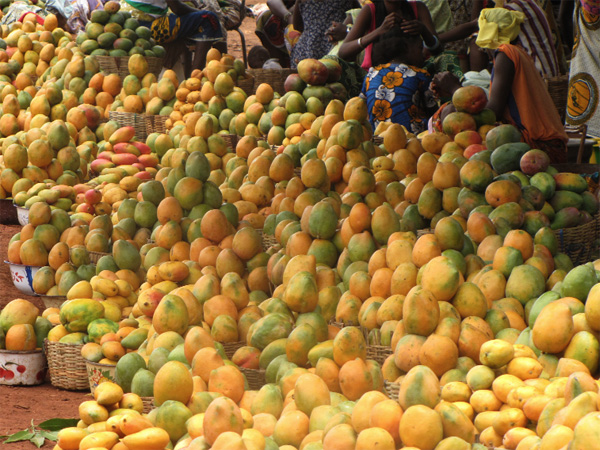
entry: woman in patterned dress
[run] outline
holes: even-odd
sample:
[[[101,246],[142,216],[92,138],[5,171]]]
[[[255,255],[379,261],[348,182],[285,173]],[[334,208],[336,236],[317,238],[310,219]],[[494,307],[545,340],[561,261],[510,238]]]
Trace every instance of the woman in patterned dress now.
[[[600,137],[600,112],[598,108],[600,69],[600,13],[600,0],[577,0],[574,17],[575,25],[575,41],[572,54],[567,105],[566,123],[573,125],[586,124],[589,136]]]
[[[422,51],[422,39],[418,36],[405,34],[400,28],[396,28],[384,34],[374,47],[373,52],[374,67],[370,69],[364,82],[362,94],[366,99],[369,118],[374,130],[380,122],[391,122],[403,125],[407,130],[416,134],[426,129],[429,117],[438,108],[429,88],[431,78],[428,72],[421,68],[424,62]]]
[[[291,50],[291,67],[295,68],[300,60],[310,58],[318,59],[324,56],[330,51],[333,45],[326,34],[333,22],[343,22],[346,16],[346,11],[360,6],[357,0],[296,0],[296,4],[293,13],[293,28],[301,34],[297,42]]]

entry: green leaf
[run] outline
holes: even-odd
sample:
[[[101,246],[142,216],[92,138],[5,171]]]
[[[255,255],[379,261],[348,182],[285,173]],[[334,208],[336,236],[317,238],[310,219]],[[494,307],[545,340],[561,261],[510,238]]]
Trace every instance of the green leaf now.
[[[6,443],[17,442],[31,439],[34,435],[35,434],[27,429],[26,429],[13,434],[8,437],[9,438],[4,441]]]
[[[38,448],[39,448],[44,444],[45,440],[45,439],[42,435],[38,434],[36,434],[29,440]]]
[[[51,432],[49,431],[47,431],[41,430],[37,433],[42,436],[46,439],[53,441],[57,441],[58,438],[57,437],[58,432],[56,431]]]
[[[58,431],[64,428],[71,427],[75,427],[79,421],[76,419],[72,419],[54,418],[56,419],[51,419],[43,422],[38,425],[38,427],[49,431]]]
[[[52,441],[56,442],[58,439],[58,431],[47,431],[41,430],[37,433],[42,436],[43,436],[50,441]]]

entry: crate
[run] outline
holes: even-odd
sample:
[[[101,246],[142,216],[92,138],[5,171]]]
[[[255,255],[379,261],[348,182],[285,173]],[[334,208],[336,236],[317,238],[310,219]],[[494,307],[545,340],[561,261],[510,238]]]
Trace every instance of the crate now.
[[[286,69],[249,69],[248,72],[254,79],[254,83],[252,91],[253,95],[255,93],[258,86],[263,83],[269,84],[273,89],[276,92],[282,95],[285,93],[284,84],[289,74],[297,73],[295,69],[284,68]]]
[[[228,358],[231,359],[234,353],[240,348],[246,345],[246,341],[235,341],[237,342],[221,343],[223,347],[225,353]]]
[[[81,390],[88,390],[90,389],[86,365],[86,361],[81,355],[81,349],[84,344],[67,344],[46,340],[44,342],[44,348],[47,360],[51,383],[54,386],[61,389],[78,391]]]
[[[138,141],[145,142],[147,137],[146,121],[145,114],[141,114],[125,112],[109,111],[109,119],[116,121],[119,127],[125,127],[130,126],[134,128],[135,132],[135,137]]]
[[[387,396],[391,399],[395,401],[398,401],[399,395],[400,383],[385,381],[384,382],[384,391]]]
[[[96,55],[95,57],[99,64],[101,71],[111,74],[117,74],[122,80],[130,74],[128,66],[129,56],[116,57],[110,56],[100,56]],[[164,66],[164,58],[152,57],[146,57],[145,58],[148,63],[148,72],[153,74],[158,78]]]
[[[559,245],[559,251],[568,255],[575,266],[587,263],[596,259],[599,257],[597,248],[594,243],[598,238],[600,234],[600,215],[596,215],[593,220],[585,224],[575,227],[554,230],[555,236],[557,237]]]
[[[368,360],[374,360],[381,365],[383,365],[387,358],[391,355],[393,355],[393,351],[391,347],[386,345],[381,344],[381,335],[380,330],[375,329],[368,334],[367,341],[367,352],[366,352]]]
[[[266,380],[265,375],[266,371],[261,369],[240,368],[240,370],[245,376],[248,383],[249,390],[258,390],[262,388],[266,384]]]
[[[253,91],[254,87],[255,80],[254,78],[251,74],[247,73],[246,77],[238,78],[236,82],[237,86],[243,90],[249,97],[251,95],[255,92]]]
[[[166,123],[170,116],[164,115],[145,115],[146,131],[147,136],[154,133],[166,134],[168,132],[167,128]]]
[[[51,308],[60,308],[63,303],[67,300],[66,296],[62,296],[56,295],[58,296],[39,295],[46,309]]]
[[[141,397],[141,398],[143,405],[143,414],[148,414],[154,407],[154,397]]]
[[[228,149],[235,153],[236,148],[239,138],[236,134],[224,134],[220,136],[225,140]]]

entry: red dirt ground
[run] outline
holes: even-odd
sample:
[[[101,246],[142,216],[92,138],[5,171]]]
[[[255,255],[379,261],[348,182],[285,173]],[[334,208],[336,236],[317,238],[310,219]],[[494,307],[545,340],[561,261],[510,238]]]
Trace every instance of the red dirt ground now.
[[[89,393],[67,391],[54,388],[47,379],[45,384],[34,387],[16,387],[0,386],[0,435],[8,435],[27,428],[33,419],[36,424],[52,418],[78,418],[78,405],[89,397]],[[31,301],[43,310],[43,303],[38,298],[23,296],[13,285],[8,266],[1,262],[0,267],[0,309],[10,301],[16,298],[24,298]],[[3,262],[6,258],[7,249],[10,238],[20,230],[20,226],[10,226],[0,225],[0,256]],[[240,28],[245,35],[247,50],[261,43],[254,33],[255,27],[254,17],[247,17]],[[228,40],[229,44],[229,53],[241,59],[241,46],[239,35],[235,32],[229,32]],[[24,442],[4,444],[0,440],[0,448],[8,450],[32,450],[36,448],[31,442]],[[266,3],[266,0],[247,0],[246,5],[252,6],[258,3]],[[43,449],[52,449],[55,444],[47,441]]]

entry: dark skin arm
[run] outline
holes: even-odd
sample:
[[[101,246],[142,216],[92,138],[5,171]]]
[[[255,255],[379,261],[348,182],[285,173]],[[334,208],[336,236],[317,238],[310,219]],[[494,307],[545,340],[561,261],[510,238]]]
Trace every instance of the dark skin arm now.
[[[175,15],[179,16],[183,16],[190,13],[200,11],[178,0],[167,0],[167,5]]]
[[[472,20],[474,21],[467,22],[458,26],[439,35],[440,42],[446,43],[447,42],[453,42],[459,40],[464,39],[470,36],[474,32],[478,31],[478,20]]]
[[[368,32],[372,20],[371,13],[371,9],[367,6],[363,7],[357,18],[355,23],[345,39],[339,50],[339,55],[342,59],[353,60],[364,48],[373,43],[382,35],[396,26],[401,26],[406,33],[413,34],[420,34],[426,44],[430,46],[434,44],[436,35],[429,10],[423,3],[417,3],[419,20],[404,20],[400,14],[394,13],[387,15],[382,25],[371,32]],[[361,38],[362,48],[358,43],[358,38]]]
[[[267,5],[271,11],[274,15],[280,18],[285,18],[288,13],[293,12],[294,6],[294,2],[291,3],[289,10],[287,5],[291,2],[285,2],[281,0],[268,0]],[[291,15],[288,19],[288,24],[291,20]]]
[[[484,1],[482,0],[474,0],[473,2],[471,14],[471,20],[477,20],[479,16],[482,9],[484,9]]]
[[[296,3],[294,7],[293,14],[292,22],[294,29],[300,32],[302,32],[304,29],[303,21],[301,15],[300,11],[299,4],[301,0],[296,0]]]
[[[304,27],[302,19],[300,12],[299,3],[303,0],[296,0],[296,4],[294,8],[293,15],[293,26],[295,30],[302,32],[304,29]],[[354,0],[353,4],[353,8],[359,8],[360,6],[358,0]]]
[[[495,58],[494,65],[494,78],[491,87],[488,102],[486,108],[491,109],[496,115],[499,118],[503,117],[507,106],[509,96],[511,92],[515,73],[515,68],[513,63],[504,53],[498,52]]]
[[[403,20],[401,24],[403,31],[409,34],[420,34],[425,44],[430,47],[434,45],[437,34],[429,11],[425,4],[421,2],[417,2],[417,10],[419,19],[409,20]],[[443,50],[443,46],[438,46],[440,47],[431,53],[438,53]]]

